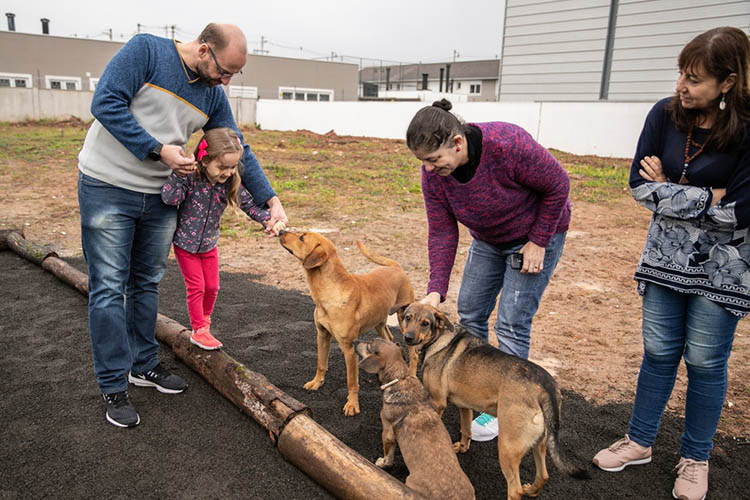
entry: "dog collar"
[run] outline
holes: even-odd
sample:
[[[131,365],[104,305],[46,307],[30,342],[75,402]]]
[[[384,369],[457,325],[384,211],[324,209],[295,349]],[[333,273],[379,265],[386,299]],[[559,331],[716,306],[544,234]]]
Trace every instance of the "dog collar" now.
[[[398,378],[395,379],[387,383],[380,386],[380,390],[384,390],[400,381],[399,380]]]

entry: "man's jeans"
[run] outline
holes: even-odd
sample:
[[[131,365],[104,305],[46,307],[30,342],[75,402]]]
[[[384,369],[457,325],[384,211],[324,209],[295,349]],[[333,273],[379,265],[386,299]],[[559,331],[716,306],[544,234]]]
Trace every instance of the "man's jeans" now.
[[[558,233],[551,238],[545,250],[543,272],[536,274],[522,274],[520,270],[511,268],[509,255],[520,251],[522,245],[502,250],[490,244],[475,239],[471,245],[464,271],[457,306],[460,325],[467,329],[470,333],[487,341],[488,337],[488,319],[494,308],[497,297],[500,292],[495,332],[501,351],[526,359],[528,358],[532,320],[545,289],[563,252],[566,233]]]
[[[89,283],[89,327],[94,363],[94,371],[102,393],[118,392],[127,389],[127,373],[131,370],[136,373],[148,371],[158,363],[158,343],[155,338],[155,327],[158,305],[158,285],[166,270],[166,263],[176,225],[176,208],[163,203],[159,194],[145,194],[120,188],[79,173],[78,190],[83,251],[88,265]]]
[[[632,440],[643,446],[654,445],[661,417],[672,392],[680,360],[684,357],[688,378],[684,429],[681,439],[681,456],[695,460],[708,460],[725,398],[727,386],[727,366],[738,318],[717,304],[700,295],[683,293],[652,283],[647,283],[642,306],[642,329],[644,344],[644,352],[638,380],[636,396],[628,433]]]

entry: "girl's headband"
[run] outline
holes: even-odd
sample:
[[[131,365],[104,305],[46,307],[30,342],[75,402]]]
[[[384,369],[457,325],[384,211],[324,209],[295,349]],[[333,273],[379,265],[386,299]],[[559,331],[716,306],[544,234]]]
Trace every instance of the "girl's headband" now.
[[[200,142],[198,147],[197,160],[200,161],[207,155],[207,148],[208,146],[204,136]],[[236,139],[242,150],[242,142],[238,135]]]

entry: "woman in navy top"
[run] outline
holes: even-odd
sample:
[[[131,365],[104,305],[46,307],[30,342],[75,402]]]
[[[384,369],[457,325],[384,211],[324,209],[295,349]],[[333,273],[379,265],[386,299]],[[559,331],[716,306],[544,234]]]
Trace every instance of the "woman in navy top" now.
[[[631,420],[626,436],[595,456],[594,463],[606,471],[621,471],[626,465],[649,463],[660,419],[672,391],[680,359],[684,357],[688,378],[684,427],[673,497],[702,500],[708,489],[708,457],[723,406],[727,385],[727,364],[737,323],[750,309],[750,146],[750,95],[749,84],[750,48],[747,35],[737,28],[715,28],[696,37],[683,48],[678,59],[679,73],[675,96],[659,101],[647,116],[631,168],[630,185],[635,201],[653,212],[645,246],[634,276],[643,299],[642,311],[644,351]]]

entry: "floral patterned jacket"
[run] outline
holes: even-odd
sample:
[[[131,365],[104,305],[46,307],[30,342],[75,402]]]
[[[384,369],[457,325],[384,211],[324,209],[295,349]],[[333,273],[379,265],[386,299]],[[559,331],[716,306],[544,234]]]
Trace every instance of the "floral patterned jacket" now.
[[[667,107],[668,98],[655,105],[649,114],[641,134],[631,170],[630,185],[634,199],[653,213],[644,250],[635,273],[640,293],[644,292],[646,282],[653,282],[682,292],[699,294],[717,303],[736,316],[743,317],[750,311],[750,240],[748,230],[750,223],[750,137],[741,145],[729,151],[705,151],[689,163],[687,172],[688,184],[679,184],[684,162],[686,133],[678,131],[671,119]],[[648,182],[638,174],[640,160],[648,154],[659,157],[669,182]],[[726,193],[717,205],[710,207],[713,195],[710,187],[726,188]],[[702,145],[710,130],[695,128],[694,140]],[[690,155],[696,152],[699,147],[691,146]]]
[[[205,177],[193,175],[181,176],[172,172],[162,188],[161,197],[164,203],[168,205],[178,206],[178,221],[173,240],[174,245],[190,253],[204,253],[213,249],[217,244],[220,232],[220,223],[221,217],[228,203],[227,195],[228,183],[212,185]],[[238,193],[239,207],[252,219],[262,224],[271,217],[269,212],[258,207],[250,193],[241,185]]]

